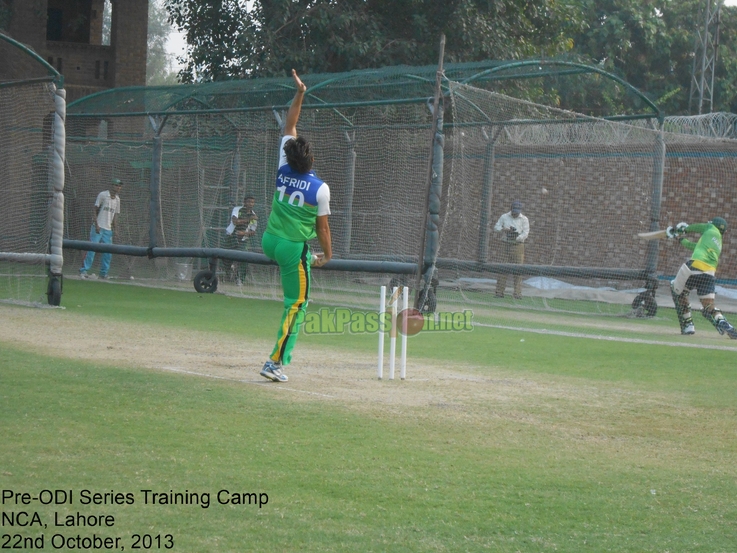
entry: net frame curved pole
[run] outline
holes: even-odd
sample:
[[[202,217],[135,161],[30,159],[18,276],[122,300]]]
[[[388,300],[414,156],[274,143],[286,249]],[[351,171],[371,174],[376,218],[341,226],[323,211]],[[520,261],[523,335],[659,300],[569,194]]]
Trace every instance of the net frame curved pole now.
[[[47,264],[51,280],[62,278],[63,266],[64,187],[65,176],[64,172],[66,136],[65,126],[66,116],[66,93],[63,75],[35,52],[25,45],[0,32],[0,39],[8,43],[23,54],[38,63],[47,73],[47,77],[15,80],[0,84],[0,86],[15,86],[42,81],[50,81],[53,95],[54,109],[53,113],[51,151],[49,162],[50,181],[52,188],[48,216],[50,228],[49,243],[49,254],[21,254],[0,253],[0,258],[18,262],[42,262]]]
[[[25,45],[0,32],[0,40],[4,40],[18,49],[28,56],[32,58],[47,71],[49,77],[59,89],[63,88],[64,82],[64,76],[60,73],[37,53]],[[7,83],[0,83],[0,86],[14,84],[18,82],[28,82],[25,80],[21,81],[15,81]]]
[[[345,84],[334,88],[338,93],[342,90],[350,90],[352,78],[364,78],[370,74],[381,75],[382,71],[373,71],[364,73],[348,74],[331,79],[323,79],[313,86],[308,92],[308,96],[312,102],[304,105],[303,109],[320,109],[331,110],[350,125],[348,130],[358,128],[352,122],[347,120],[341,108],[372,105],[394,105],[412,103],[424,103],[428,102],[428,96],[418,97],[408,97],[416,95],[411,93],[403,99],[390,99],[386,100],[364,99],[359,101],[343,102],[340,96],[334,98],[324,97],[319,92],[332,85]],[[536,65],[547,65],[568,66],[564,71],[546,71],[547,75],[560,75],[594,73],[599,73],[609,75],[624,87],[631,91],[657,112],[637,115],[605,117],[601,119],[633,119],[642,118],[653,119],[661,115],[657,107],[636,89],[624,81],[604,71],[581,64],[568,62],[545,60],[530,60],[522,62],[505,63],[475,74],[459,82],[466,83],[483,78],[483,75],[494,75],[494,79],[517,79],[527,77],[532,78],[543,74],[531,72],[524,76],[516,75],[506,76],[502,73],[516,67]],[[197,94],[183,95],[178,99],[169,103],[168,107],[173,109],[165,112],[155,111],[136,113],[130,112],[105,115],[109,117],[128,117],[137,115],[174,114],[180,114],[195,115],[199,113],[208,114],[221,114],[232,112],[266,111],[271,110],[282,109],[289,104],[280,103],[278,108],[273,105],[255,105],[236,107],[227,107],[227,102],[220,104],[226,107],[216,107],[197,97],[215,90],[211,88],[201,88]],[[485,126],[527,124],[531,121],[512,121],[492,123],[485,113],[482,122],[476,123]],[[176,106],[182,102],[186,102],[188,98],[202,106],[204,109],[184,110]],[[421,82],[430,85],[432,81],[420,75],[415,75],[407,72],[402,74],[403,78]],[[290,87],[283,81],[279,83],[274,83],[269,87],[272,92],[276,89],[293,91],[294,87]],[[98,113],[74,113],[72,117],[100,117]],[[225,90],[224,95],[240,94],[235,88],[230,87]],[[506,268],[496,265],[482,264],[478,267],[500,269]],[[245,92],[262,92],[267,95],[267,91],[253,91],[249,90]],[[422,88],[415,88],[414,92],[422,92]],[[362,83],[352,85],[355,89]],[[484,113],[479,108],[475,107],[480,113]],[[449,86],[441,88],[449,90]],[[395,72],[392,76],[400,75]],[[574,122],[569,119],[566,123]],[[233,98],[237,101],[241,98]],[[452,123],[447,127],[453,127]],[[483,261],[479,257],[479,262]]]
[[[484,77],[523,67],[537,66],[541,68],[544,66],[560,66],[574,68],[580,70],[580,73],[596,73],[623,86],[630,92],[643,101],[653,112],[650,117],[655,118],[661,123],[665,115],[660,108],[638,89],[623,79],[611,73],[597,67],[575,62],[560,60],[545,60],[537,59],[512,62],[504,64],[485,70],[460,81],[463,84],[469,84]],[[533,78],[545,75],[539,73],[526,75],[506,77],[506,79],[523,78]],[[648,114],[639,114],[636,116],[616,116],[617,119],[627,119],[642,118],[642,116]],[[560,74],[558,73],[547,73],[550,74]]]

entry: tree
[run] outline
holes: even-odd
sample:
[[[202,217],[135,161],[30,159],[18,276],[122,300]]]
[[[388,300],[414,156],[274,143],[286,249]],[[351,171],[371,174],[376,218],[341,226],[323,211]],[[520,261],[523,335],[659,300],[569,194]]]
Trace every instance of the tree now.
[[[172,28],[168,20],[169,15],[163,0],[150,0],[149,7],[147,49],[147,85],[177,84],[177,74],[172,69],[172,60],[166,49],[167,41]]]
[[[581,0],[581,8],[585,25],[583,31],[575,35],[573,53],[618,75],[647,94],[667,114],[687,114],[689,101],[696,28],[703,0]],[[720,55],[722,61],[717,66],[717,74],[722,76],[716,87],[721,94],[715,94],[715,111],[727,109],[735,100],[735,87],[730,84],[737,82],[737,68],[733,60],[737,41],[735,33],[735,8],[723,8]]]
[[[667,114],[688,114],[696,26],[703,0],[428,0],[190,0],[165,0],[172,22],[185,32],[190,52],[179,78],[186,82],[251,77],[288,75],[292,66],[305,73],[334,72],[401,64],[416,65],[436,64],[440,33],[446,34],[446,62],[463,62],[561,56],[598,65],[645,92]],[[737,110],[737,7],[723,7],[713,110]],[[616,113],[622,106],[619,100],[605,92],[571,89],[551,92],[554,106],[556,95],[561,105],[586,105],[592,113]],[[548,91],[542,90],[533,95],[539,99]],[[572,101],[576,94],[582,101]]]
[[[445,0],[260,0],[248,2],[243,0],[166,0],[172,22],[186,33],[190,56],[180,76],[184,81],[284,75],[294,66],[306,73],[333,72],[401,64],[422,65],[436,63],[440,33],[446,34],[446,60],[451,61],[476,61],[486,59],[515,59],[533,56],[552,56],[569,50],[572,44],[569,38],[581,19],[568,1],[554,0]]]
[[[714,111],[722,111],[737,113],[737,6],[722,7],[720,26],[720,41],[715,74],[714,101],[715,107]]]
[[[248,53],[239,53],[237,49],[245,31],[254,32],[253,26],[254,22],[244,0],[215,0],[211,2],[201,2],[197,0],[164,0],[170,15],[169,20],[185,33],[189,57],[185,60],[186,66],[179,73],[180,80],[187,82],[198,80],[220,80],[239,76],[235,61]]]

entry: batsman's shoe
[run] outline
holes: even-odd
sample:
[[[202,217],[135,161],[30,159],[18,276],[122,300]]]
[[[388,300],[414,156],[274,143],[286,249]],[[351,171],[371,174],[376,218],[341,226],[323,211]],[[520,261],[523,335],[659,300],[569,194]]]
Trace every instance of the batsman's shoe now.
[[[259,375],[276,382],[287,382],[288,380],[287,375],[283,374],[280,365],[276,364],[272,361],[267,361],[264,365]]]
[[[725,319],[721,319],[717,325],[717,329],[721,335],[726,334],[732,339],[737,339],[737,330]]]
[[[686,324],[680,332],[684,335],[694,335],[695,333],[695,328],[693,324]]]

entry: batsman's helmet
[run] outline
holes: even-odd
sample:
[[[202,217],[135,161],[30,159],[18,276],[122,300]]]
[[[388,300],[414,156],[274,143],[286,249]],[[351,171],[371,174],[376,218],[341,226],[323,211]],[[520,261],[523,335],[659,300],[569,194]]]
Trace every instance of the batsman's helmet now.
[[[710,223],[718,228],[721,234],[724,234],[727,228],[727,224],[726,220],[720,217],[714,217],[710,222]]]

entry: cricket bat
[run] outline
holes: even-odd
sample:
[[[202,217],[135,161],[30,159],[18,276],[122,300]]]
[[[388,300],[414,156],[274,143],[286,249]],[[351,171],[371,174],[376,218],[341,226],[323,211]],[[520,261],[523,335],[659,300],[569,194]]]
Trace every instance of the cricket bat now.
[[[645,240],[653,240],[665,238],[667,237],[667,230],[657,230],[659,231],[644,232],[636,234],[638,237]]]

